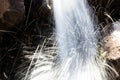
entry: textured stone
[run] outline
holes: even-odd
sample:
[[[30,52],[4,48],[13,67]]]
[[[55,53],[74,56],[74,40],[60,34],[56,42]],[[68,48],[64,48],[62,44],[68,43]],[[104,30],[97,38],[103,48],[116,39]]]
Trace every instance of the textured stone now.
[[[114,30],[105,38],[106,42],[105,46],[105,50],[108,51],[109,55],[108,53],[108,58],[111,59],[115,60],[120,58],[120,22],[114,22],[112,26]]]

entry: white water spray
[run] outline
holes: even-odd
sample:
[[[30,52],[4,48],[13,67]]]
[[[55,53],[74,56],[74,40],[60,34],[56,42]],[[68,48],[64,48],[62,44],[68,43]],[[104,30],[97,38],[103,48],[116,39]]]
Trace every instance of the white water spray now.
[[[56,38],[58,45],[57,61],[56,61],[55,65],[51,63],[53,61],[48,61],[52,59],[47,59],[45,56],[48,54],[44,54],[40,52],[40,57],[37,58],[44,57],[46,58],[39,62],[39,65],[36,65],[32,72],[29,80],[107,80],[106,72],[105,69],[104,64],[97,56],[97,42],[96,33],[94,29],[94,22],[91,16],[90,8],[89,7],[86,0],[53,0],[53,8],[56,26]],[[44,66],[38,66],[42,64],[43,65],[44,63]]]
[[[97,43],[96,34],[94,30],[94,24],[93,20],[91,16],[90,9],[88,5],[86,0],[53,0],[54,13],[55,17],[56,25],[56,38],[58,42],[59,54],[58,52],[59,61],[57,65],[56,72],[57,78],[56,76],[55,80],[107,80],[103,64],[102,63],[98,58],[97,60],[97,53],[96,49]]]

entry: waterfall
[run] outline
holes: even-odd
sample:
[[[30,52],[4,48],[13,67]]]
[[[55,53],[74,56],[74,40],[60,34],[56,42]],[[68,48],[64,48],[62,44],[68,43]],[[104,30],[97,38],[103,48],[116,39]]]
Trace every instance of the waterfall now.
[[[59,60],[58,60],[56,69],[56,73],[55,73],[57,77],[53,80],[107,80],[104,67],[100,59],[97,58],[97,42],[96,33],[94,29],[94,25],[95,26],[93,18],[91,16],[91,11],[86,0],[53,0],[53,8],[55,20],[56,28],[56,39],[58,43],[58,56]]]
[[[45,54],[40,51],[37,55],[36,57],[38,57],[39,61],[38,60],[36,64],[35,62],[35,66],[29,78],[29,80],[107,80],[107,76],[104,63],[98,56],[99,56],[97,52],[97,34],[94,28],[96,24],[92,16],[92,12],[91,9],[86,0],[53,0],[53,8],[55,24],[55,38],[57,42],[57,57],[54,62],[52,59],[55,59],[49,55],[50,53],[49,51],[49,54]],[[28,79],[27,78],[27,74],[26,77],[24,80]],[[47,57],[45,56],[48,55]],[[41,66],[42,64],[42,68]]]

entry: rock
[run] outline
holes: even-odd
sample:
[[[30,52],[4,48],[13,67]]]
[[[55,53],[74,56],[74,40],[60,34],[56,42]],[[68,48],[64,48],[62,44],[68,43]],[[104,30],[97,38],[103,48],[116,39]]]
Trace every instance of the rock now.
[[[10,5],[8,1],[9,0],[0,0],[0,18],[2,18],[4,13],[7,11]]]
[[[105,50],[108,51],[109,55],[108,53],[108,59],[116,60],[120,58],[120,22],[116,21],[118,22],[114,22],[112,26],[113,27],[113,31],[107,36],[105,38],[106,42],[105,46]]]
[[[24,4],[24,0],[3,0],[1,1],[0,2],[0,19],[1,17],[0,22],[0,30],[5,30],[13,28],[16,24],[20,24],[22,20],[23,22],[24,18],[24,14],[25,10]]]

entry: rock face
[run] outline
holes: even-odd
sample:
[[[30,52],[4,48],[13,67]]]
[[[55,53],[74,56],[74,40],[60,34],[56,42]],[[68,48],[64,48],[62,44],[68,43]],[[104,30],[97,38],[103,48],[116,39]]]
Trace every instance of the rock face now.
[[[108,13],[112,18],[116,20],[120,19],[120,13],[119,15],[120,7],[120,0],[88,0],[90,5],[92,6],[94,10],[93,9],[94,12],[97,16],[99,20],[99,22],[101,22],[105,23],[106,22],[107,24],[106,19],[108,22],[107,18],[108,19],[105,15],[104,12]]]
[[[3,18],[3,14],[7,11],[10,5],[8,1],[9,0],[0,0],[0,18]]]
[[[23,20],[24,16],[24,11],[25,13],[24,8],[24,0],[0,0],[0,30],[9,29],[15,25],[18,24]]]
[[[112,26],[113,27],[113,31],[105,38],[106,42],[105,46],[105,50],[108,51],[109,55],[108,53],[108,58],[111,59],[116,60],[120,58],[120,22],[114,22]]]

